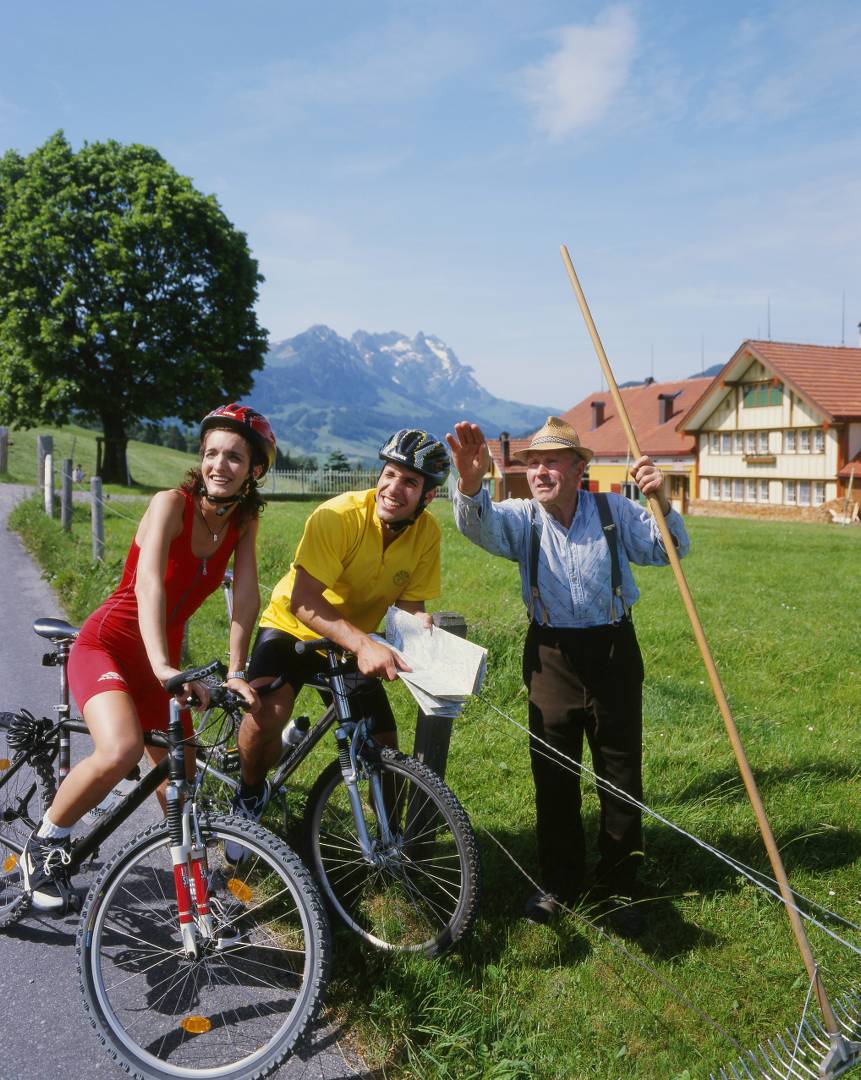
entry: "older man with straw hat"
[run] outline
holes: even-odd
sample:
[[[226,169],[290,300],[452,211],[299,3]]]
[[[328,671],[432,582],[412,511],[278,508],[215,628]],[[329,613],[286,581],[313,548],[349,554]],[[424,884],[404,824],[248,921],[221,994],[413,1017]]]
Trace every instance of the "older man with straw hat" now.
[[[587,886],[579,777],[584,735],[589,744],[601,807],[595,893],[607,902],[611,925],[624,936],[636,936],[646,928],[641,906],[632,903],[643,843],[639,803],[642,799],[642,659],[629,612],[639,595],[629,564],[662,565],[669,562],[656,524],[646,510],[619,494],[594,494],[579,486],[592,453],[562,418],[550,416],[525,449],[512,455],[524,465],[532,499],[511,499],[494,504],[481,483],[491,463],[486,441],[479,427],[463,420],[447,438],[459,476],[454,502],[456,527],[470,540],[490,552],[519,563],[523,597],[530,619],[524,648],[523,671],[529,697],[530,754],[536,794],[536,827],[542,888],[527,901],[525,914],[535,922],[546,922],[585,894]],[[682,520],[665,499],[661,472],[646,455],[633,464],[631,475],[644,495],[657,494],[680,555],[686,554],[690,543]]]

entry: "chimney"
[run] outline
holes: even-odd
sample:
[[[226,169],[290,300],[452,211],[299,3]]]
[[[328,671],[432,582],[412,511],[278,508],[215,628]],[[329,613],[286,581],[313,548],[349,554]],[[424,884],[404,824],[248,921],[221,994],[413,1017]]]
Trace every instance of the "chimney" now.
[[[861,322],[858,323],[859,339],[859,347],[861,347]]]
[[[592,418],[591,430],[598,428],[604,421],[605,401],[593,400],[591,404]]]
[[[658,424],[665,424],[674,414],[674,401],[681,391],[670,394],[658,394],[659,414]]]
[[[510,453],[509,433],[503,430],[499,435],[502,458],[503,467],[505,467],[511,464]]]

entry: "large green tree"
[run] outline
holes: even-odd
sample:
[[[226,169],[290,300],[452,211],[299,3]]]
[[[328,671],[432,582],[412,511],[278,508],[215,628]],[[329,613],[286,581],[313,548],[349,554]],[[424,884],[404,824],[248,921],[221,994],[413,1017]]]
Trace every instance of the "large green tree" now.
[[[247,394],[266,352],[266,332],[258,325],[254,309],[260,275],[243,233],[234,228],[213,197],[201,194],[151,147],[110,142],[86,144],[76,153],[60,131],[27,157],[10,150],[0,160],[0,422],[15,427],[66,422],[73,416],[100,423],[105,437],[102,478],[125,483],[127,426],[133,420],[152,421],[171,416],[192,424],[217,403]]]

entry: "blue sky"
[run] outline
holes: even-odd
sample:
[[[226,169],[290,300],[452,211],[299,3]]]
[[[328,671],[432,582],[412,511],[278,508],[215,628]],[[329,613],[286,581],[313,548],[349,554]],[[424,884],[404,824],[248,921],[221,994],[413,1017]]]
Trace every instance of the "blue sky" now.
[[[214,193],[232,221],[246,233],[264,276],[258,315],[276,341],[322,322],[347,336],[357,329],[436,333],[498,396],[566,408],[601,385],[600,371],[559,258],[559,243],[567,243],[618,380],[683,377],[729,357],[744,338],[767,336],[769,305],[772,339],[840,345],[845,291],[845,340],[856,346],[861,315],[861,139],[861,6],[856,2],[700,3],[671,0],[613,4],[542,2],[411,3],[150,1],[146,4],[41,2],[6,6],[0,88],[0,148],[28,152],[61,127],[74,145],[109,138],[152,145],[203,191]]]

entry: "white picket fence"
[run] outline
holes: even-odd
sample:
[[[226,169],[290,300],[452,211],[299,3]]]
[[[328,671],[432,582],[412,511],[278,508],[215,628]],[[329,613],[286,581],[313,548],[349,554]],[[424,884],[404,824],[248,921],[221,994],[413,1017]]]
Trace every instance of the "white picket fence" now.
[[[379,475],[379,469],[345,471],[323,470],[270,470],[262,494],[289,494],[330,496],[345,491],[363,490],[376,486]],[[449,498],[449,491],[446,486],[442,486],[437,493],[437,497]]]

